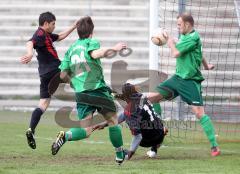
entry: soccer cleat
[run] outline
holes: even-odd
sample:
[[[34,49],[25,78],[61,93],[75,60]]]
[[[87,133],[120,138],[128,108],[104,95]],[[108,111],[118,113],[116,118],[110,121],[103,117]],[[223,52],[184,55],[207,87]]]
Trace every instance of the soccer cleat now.
[[[60,131],[57,136],[57,137],[56,141],[52,144],[51,152],[52,150],[52,155],[56,155],[65,142],[66,142],[65,137],[65,132],[64,131]]]
[[[150,149],[147,153],[147,156],[150,158],[155,158],[157,155],[157,153],[151,150]]]
[[[36,149],[36,144],[34,136],[34,134],[31,128],[29,128],[26,132],[27,141],[29,146],[33,149]]]
[[[218,156],[222,153],[221,152],[219,147],[212,147],[211,150],[211,156],[213,157]]]
[[[116,157],[115,160],[118,165],[121,165],[123,162],[125,158],[125,154],[124,153],[123,158],[120,158]]]
[[[118,165],[121,165],[123,162],[125,158],[125,154],[123,148],[121,147],[117,148],[115,148],[116,152],[116,156],[115,160]]]

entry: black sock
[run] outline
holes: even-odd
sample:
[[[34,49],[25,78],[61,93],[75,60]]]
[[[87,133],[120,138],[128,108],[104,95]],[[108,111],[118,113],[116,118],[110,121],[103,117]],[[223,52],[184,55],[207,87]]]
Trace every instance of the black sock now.
[[[152,146],[151,149],[152,152],[153,150],[156,154],[157,152],[158,147],[156,146]]]
[[[40,108],[36,108],[32,113],[31,121],[30,122],[30,126],[29,126],[32,130],[34,134],[35,130],[35,129],[39,122],[42,114],[43,114],[43,112]]]

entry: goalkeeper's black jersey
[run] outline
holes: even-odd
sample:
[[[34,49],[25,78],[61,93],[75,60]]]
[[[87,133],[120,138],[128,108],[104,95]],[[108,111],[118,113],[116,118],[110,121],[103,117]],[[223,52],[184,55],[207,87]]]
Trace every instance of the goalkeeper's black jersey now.
[[[141,133],[143,138],[142,142],[150,142],[158,140],[158,141],[162,141],[164,136],[163,125],[161,120],[157,114],[154,110],[152,105],[150,101],[145,98],[141,98],[142,94],[138,93],[134,93],[131,97],[130,101],[124,111],[124,114],[125,120],[129,127],[133,135],[136,135]]]

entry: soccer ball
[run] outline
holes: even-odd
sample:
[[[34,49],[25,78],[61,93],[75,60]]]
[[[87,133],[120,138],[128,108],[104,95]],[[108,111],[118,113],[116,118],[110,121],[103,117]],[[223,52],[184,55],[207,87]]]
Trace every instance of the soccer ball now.
[[[158,46],[161,46],[166,44],[168,39],[168,34],[166,30],[162,28],[160,28],[156,29],[153,33],[152,38],[151,36],[151,40],[153,43],[154,44]]]

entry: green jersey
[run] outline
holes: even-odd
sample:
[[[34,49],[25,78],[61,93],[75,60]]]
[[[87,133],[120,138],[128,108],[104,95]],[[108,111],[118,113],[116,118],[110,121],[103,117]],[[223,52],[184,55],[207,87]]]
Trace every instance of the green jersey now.
[[[94,90],[102,87],[106,87],[106,84],[104,80],[103,72],[100,59],[94,59],[90,56],[89,52],[100,48],[100,44],[98,40],[89,38],[85,38],[87,39],[80,39],[76,41],[73,43],[65,54],[64,58],[61,63],[62,64],[58,67],[63,71],[67,71],[70,73],[71,77],[71,82],[73,89],[74,87],[75,92],[82,92],[88,90]]]
[[[200,81],[204,80],[204,79],[201,73],[200,69],[202,61],[202,46],[199,34],[195,31],[193,30],[192,32],[185,35],[181,35],[179,41],[176,45],[177,50],[180,52],[180,56],[177,58],[176,69],[176,75],[177,75],[184,79],[190,79]]]

